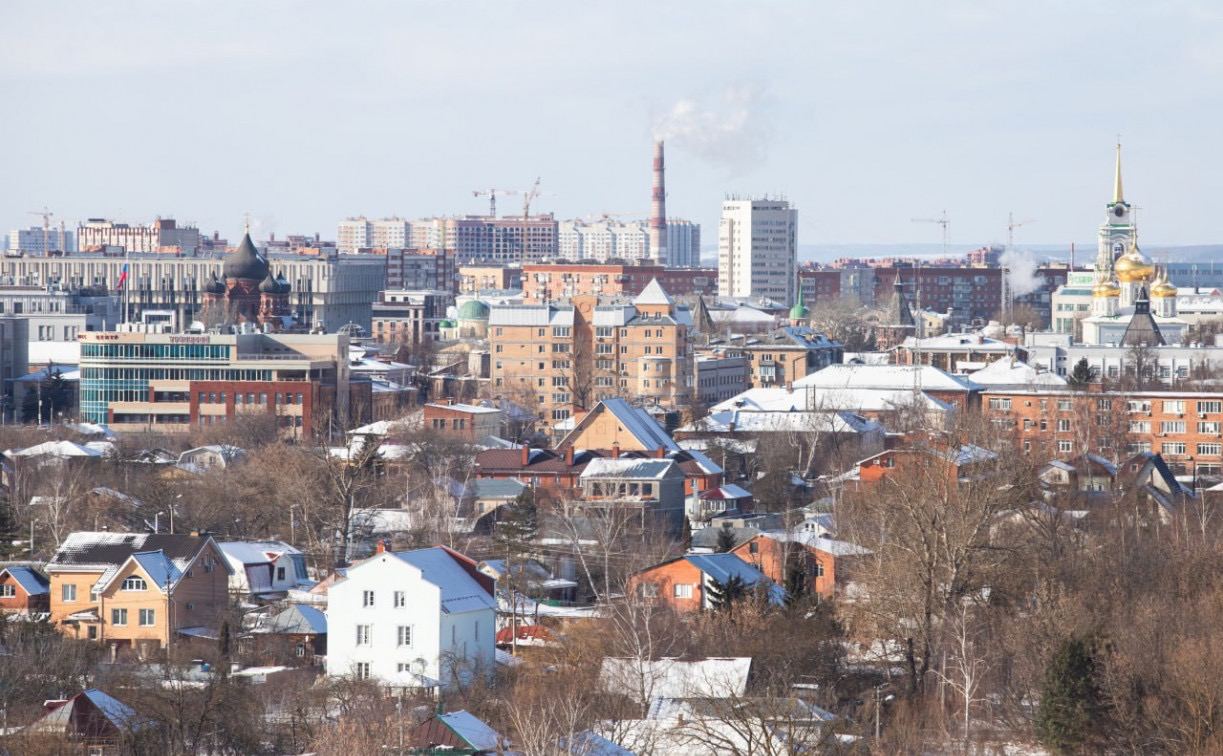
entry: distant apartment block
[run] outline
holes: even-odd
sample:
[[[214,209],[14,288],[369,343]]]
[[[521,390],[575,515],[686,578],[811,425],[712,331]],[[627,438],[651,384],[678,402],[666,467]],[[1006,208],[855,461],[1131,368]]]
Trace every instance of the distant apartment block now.
[[[520,290],[523,285],[523,269],[518,266],[488,266],[471,265],[458,267],[458,293],[472,294],[488,290]]]
[[[719,233],[718,274],[720,295],[725,297],[768,298],[783,304],[793,303],[795,295],[795,272],[797,264],[797,211],[785,200],[742,200],[736,199],[723,202]]]
[[[485,262],[516,263],[537,261],[557,256],[557,222],[551,214],[544,214],[527,217],[515,216],[492,217],[484,216],[445,217],[422,219],[412,222],[412,247],[451,250],[460,263]]]
[[[621,221],[604,218],[599,220],[567,220],[558,223],[557,251],[559,258],[567,260],[631,261],[651,259],[648,222],[644,220]],[[667,241],[665,265],[675,267],[695,267],[700,265],[700,225],[687,220],[668,218],[666,227]]]
[[[337,228],[337,248],[343,252],[354,252],[361,249],[376,248],[381,249],[412,247],[412,235],[411,224],[406,220],[398,218],[371,219],[361,216],[340,221]]]
[[[9,232],[7,250],[8,254],[44,255],[49,251],[72,252],[76,251],[75,233],[59,227],[45,229],[40,226],[32,226],[25,229],[14,229]]]
[[[91,218],[79,224],[77,231],[79,249],[84,252],[99,251],[109,247],[116,247],[127,253],[153,253],[164,252],[185,255],[193,255],[200,249],[202,241],[199,229],[193,226],[179,226],[174,219],[160,218],[147,225],[132,225],[99,218]]]
[[[455,291],[457,280],[454,256],[443,249],[387,248],[385,252],[386,260],[386,285],[388,289],[431,290]]]
[[[700,268],[670,268],[646,263],[634,264],[587,261],[529,264],[522,266],[522,286],[525,301],[536,303],[565,300],[575,296],[593,295],[607,297],[620,296],[631,297],[640,294],[651,281],[657,280],[666,292],[675,296],[716,295],[717,271]]]
[[[371,334],[378,343],[395,346],[400,345],[412,345],[439,340],[439,326],[446,317],[448,307],[454,303],[454,295],[448,291],[399,289],[380,292],[380,300],[372,304]]]

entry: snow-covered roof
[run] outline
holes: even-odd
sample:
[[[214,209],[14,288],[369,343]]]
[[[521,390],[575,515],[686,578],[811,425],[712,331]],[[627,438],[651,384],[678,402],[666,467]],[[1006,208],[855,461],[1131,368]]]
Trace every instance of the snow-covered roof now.
[[[422,578],[440,589],[442,611],[448,613],[459,613],[483,609],[496,609],[496,604],[489,592],[458,564],[448,551],[440,547],[433,547],[409,551],[391,553],[394,557],[419,570]],[[352,569],[361,569],[376,562],[372,560]]]
[[[978,334],[950,333],[922,338],[912,336],[906,337],[902,343],[903,348],[948,352],[962,351],[967,352],[1003,352],[1014,350],[1015,346],[1004,341]]]
[[[484,722],[465,710],[459,710],[451,713],[438,714],[437,719],[443,723],[458,737],[467,743],[473,748],[479,751],[497,752],[504,744],[504,738]]]
[[[701,493],[699,497],[703,500],[731,500],[751,498],[752,494],[748,491],[740,486],[733,484],[727,484],[720,487],[709,490]]]
[[[681,558],[687,561],[713,580],[723,584],[732,578],[737,577],[741,580],[745,586],[752,586],[759,582],[768,580],[766,576],[758,569],[733,554],[727,553],[717,553],[715,554],[688,554]]]
[[[28,732],[52,734],[60,736],[79,737],[89,736],[94,737],[111,735],[95,722],[91,711],[77,711],[78,705],[87,708],[90,704],[104,719],[107,725],[121,732],[131,732],[146,726],[150,722],[138,714],[133,708],[101,690],[90,688],[57,706],[24,729]]]
[[[1065,379],[1049,371],[1039,371],[1024,362],[1011,358],[1004,358],[995,361],[980,370],[970,373],[968,377],[975,383],[986,387],[1011,386],[1063,387],[1069,385]]]
[[[868,555],[872,553],[869,549],[847,541],[832,539],[808,530],[770,530],[761,532],[761,534],[775,540],[802,544],[808,547],[838,556],[859,556]]]
[[[783,412],[806,409],[806,396],[804,392],[795,392],[782,387],[766,387],[764,388],[752,388],[714,405],[710,409],[711,413],[730,410],[750,410]]]
[[[692,449],[668,453],[668,458],[675,459],[679,456],[685,455],[698,465],[703,473],[711,475],[721,474],[725,471],[721,466],[701,451]]]
[[[675,463],[669,459],[639,458],[595,458],[590,461],[580,475],[581,479],[595,478],[662,479],[675,467]]]
[[[58,366],[71,365],[80,365],[80,341],[41,341],[31,339],[28,344],[28,362],[32,365],[54,364]]]
[[[660,305],[673,306],[675,303],[674,299],[668,294],[656,278],[652,278],[643,290],[633,301],[633,305]]]
[[[65,440],[59,441],[49,441],[18,450],[10,450],[5,454],[10,457],[20,457],[24,458],[46,456],[62,458],[75,457],[100,457],[104,456],[103,452]]]
[[[600,679],[605,689],[624,693],[637,698],[642,692],[647,701],[656,697],[675,698],[688,698],[705,697],[720,698],[741,697],[745,694],[752,661],[752,657],[713,657],[697,660],[682,660],[671,657],[644,661],[633,658],[604,657],[600,672]],[[738,557],[727,555],[739,562]]]
[[[319,635],[328,633],[327,616],[315,607],[297,604],[293,604],[266,620],[254,631],[260,633],[309,635],[314,634]]]
[[[804,411],[782,412],[724,411],[713,413],[679,429],[685,432],[729,433],[732,429],[736,432],[753,433],[789,432],[794,433],[865,433],[882,430],[882,426],[878,423],[848,411]]]
[[[574,429],[559,443],[560,448],[569,445],[574,437],[595,418],[601,409],[611,413],[625,430],[633,436],[643,448],[651,450],[662,448],[667,451],[676,451],[680,448],[653,417],[643,408],[635,407],[622,398],[609,398],[601,401],[575,425]]]
[[[232,562],[245,565],[270,563],[284,554],[296,554],[301,553],[298,549],[282,541],[230,541],[217,543],[219,547],[227,558]]]
[[[885,389],[912,389],[917,385],[923,390],[966,392],[983,388],[968,379],[951,375],[940,369],[929,365],[857,365],[833,364],[792,382],[795,389],[812,387],[833,389],[862,388]]]
[[[558,327],[572,326],[574,322],[573,306],[535,305],[495,305],[490,308],[489,326],[547,326]]]

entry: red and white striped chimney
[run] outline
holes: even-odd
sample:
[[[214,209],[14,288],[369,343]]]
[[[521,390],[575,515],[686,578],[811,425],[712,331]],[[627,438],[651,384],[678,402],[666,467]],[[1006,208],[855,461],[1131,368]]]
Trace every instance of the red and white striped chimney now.
[[[665,179],[664,142],[660,140],[655,142],[653,162],[653,181],[651,211],[651,216],[649,220],[649,234],[650,256],[656,263],[665,265],[667,261],[667,234],[665,200]]]

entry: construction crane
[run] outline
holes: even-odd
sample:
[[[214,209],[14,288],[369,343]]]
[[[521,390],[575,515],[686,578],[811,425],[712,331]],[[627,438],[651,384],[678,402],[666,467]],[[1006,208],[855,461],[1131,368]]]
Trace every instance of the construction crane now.
[[[529,218],[530,205],[532,201],[541,195],[540,188],[541,178],[537,177],[531,189],[527,191],[523,192],[523,216],[524,220]]]
[[[49,239],[51,220],[55,214],[45,207],[40,211],[28,211],[28,214],[42,217],[43,223],[43,252],[44,256],[49,256],[50,251],[49,244]]]
[[[949,241],[949,228],[950,222],[946,210],[943,210],[940,217],[936,218],[912,218],[911,222],[935,223],[940,225],[942,231],[943,253],[944,257],[948,255]]]
[[[477,197],[488,196],[489,200],[490,217],[496,217],[496,198],[499,193],[503,196],[518,194],[518,190],[508,190],[493,188],[485,190],[473,190],[473,196]]]
[[[1008,222],[1007,226],[1008,232],[1008,241],[1007,248],[1011,250],[1014,246],[1014,230],[1023,226],[1035,222],[1035,219],[1028,219],[1018,222],[1014,222],[1014,213],[1008,213]]]

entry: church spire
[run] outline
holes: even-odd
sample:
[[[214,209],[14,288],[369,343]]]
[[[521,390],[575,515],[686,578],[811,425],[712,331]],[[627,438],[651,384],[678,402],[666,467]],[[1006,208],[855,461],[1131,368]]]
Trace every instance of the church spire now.
[[[1119,204],[1124,203],[1121,163],[1121,145],[1119,139],[1116,146],[1115,172],[1113,196],[1112,200],[1113,204]]]

